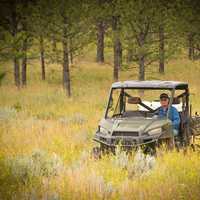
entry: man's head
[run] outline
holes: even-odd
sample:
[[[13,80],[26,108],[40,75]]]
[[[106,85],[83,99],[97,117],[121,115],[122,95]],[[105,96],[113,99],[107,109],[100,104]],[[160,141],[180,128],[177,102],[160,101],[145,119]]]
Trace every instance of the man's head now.
[[[169,103],[169,98],[168,94],[164,93],[163,92],[160,96],[160,102],[162,107],[167,108]]]

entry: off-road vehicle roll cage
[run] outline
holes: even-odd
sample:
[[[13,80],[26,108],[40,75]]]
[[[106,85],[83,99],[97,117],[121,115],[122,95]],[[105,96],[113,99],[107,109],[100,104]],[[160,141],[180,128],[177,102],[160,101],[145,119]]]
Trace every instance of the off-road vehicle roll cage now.
[[[120,95],[118,102],[120,106],[120,116],[125,109],[125,108],[122,102],[123,102],[122,98],[125,96],[128,97],[128,101],[129,103],[138,104],[142,107],[149,111],[148,112],[144,112],[144,114],[152,113],[152,115],[157,111],[159,107],[155,109],[153,109],[142,101],[140,97],[133,97],[126,92],[124,91],[128,89],[151,90],[169,90],[171,94],[170,95],[169,108],[174,104],[180,104],[181,101],[182,103],[181,107],[181,111],[179,111],[180,117],[181,119],[180,132],[185,139],[188,138],[189,120],[191,112],[190,113],[189,96],[189,91],[188,84],[184,82],[172,81],[126,81],[124,82],[117,82],[113,83],[111,88],[108,102],[106,110],[104,117],[105,119],[108,118],[108,111],[112,103],[112,95],[114,90],[119,89],[121,90]],[[182,93],[176,96],[175,95],[175,90],[179,90],[183,91]],[[167,116],[168,119],[170,109],[168,109]],[[179,100],[182,99],[182,101]],[[116,116],[111,116],[114,117]]]

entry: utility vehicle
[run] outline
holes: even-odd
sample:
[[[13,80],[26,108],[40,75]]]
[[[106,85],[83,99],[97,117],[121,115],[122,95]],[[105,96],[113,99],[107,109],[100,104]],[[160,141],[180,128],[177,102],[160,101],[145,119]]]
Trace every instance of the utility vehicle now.
[[[200,116],[191,117],[191,106],[189,100],[189,91],[188,84],[184,82],[172,81],[157,81],[131,81],[117,82],[113,83],[110,92],[107,107],[104,115],[99,124],[93,139],[101,146],[93,149],[93,152],[109,150],[114,151],[115,147],[118,145],[126,149],[131,149],[139,146],[154,147],[164,142],[165,142],[170,146],[178,145],[179,146],[186,146],[192,143],[196,135],[199,135],[200,123]],[[169,110],[171,106],[176,107],[179,113],[181,121],[177,137],[174,137],[172,127],[172,123],[168,117],[169,115]],[[156,112],[160,106],[159,97],[161,93],[166,93],[169,95],[170,99],[168,107],[168,112],[166,117],[159,118],[156,114]]]

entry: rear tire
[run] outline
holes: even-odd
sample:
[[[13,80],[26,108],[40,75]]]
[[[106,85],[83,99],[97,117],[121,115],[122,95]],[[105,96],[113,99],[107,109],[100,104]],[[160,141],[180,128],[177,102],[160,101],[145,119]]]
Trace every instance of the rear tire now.
[[[175,141],[174,137],[170,137],[170,138],[165,139],[167,150],[173,150],[175,147]]]
[[[143,150],[143,153],[146,154],[153,156],[155,156],[157,152],[156,151],[156,142],[146,145],[145,146]]]

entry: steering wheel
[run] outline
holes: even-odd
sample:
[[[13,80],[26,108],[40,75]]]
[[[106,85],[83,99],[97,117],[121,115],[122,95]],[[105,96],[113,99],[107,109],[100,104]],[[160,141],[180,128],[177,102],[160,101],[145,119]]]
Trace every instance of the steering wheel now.
[[[150,112],[155,115],[157,111],[158,111],[160,107],[156,108],[155,110],[151,111]]]

